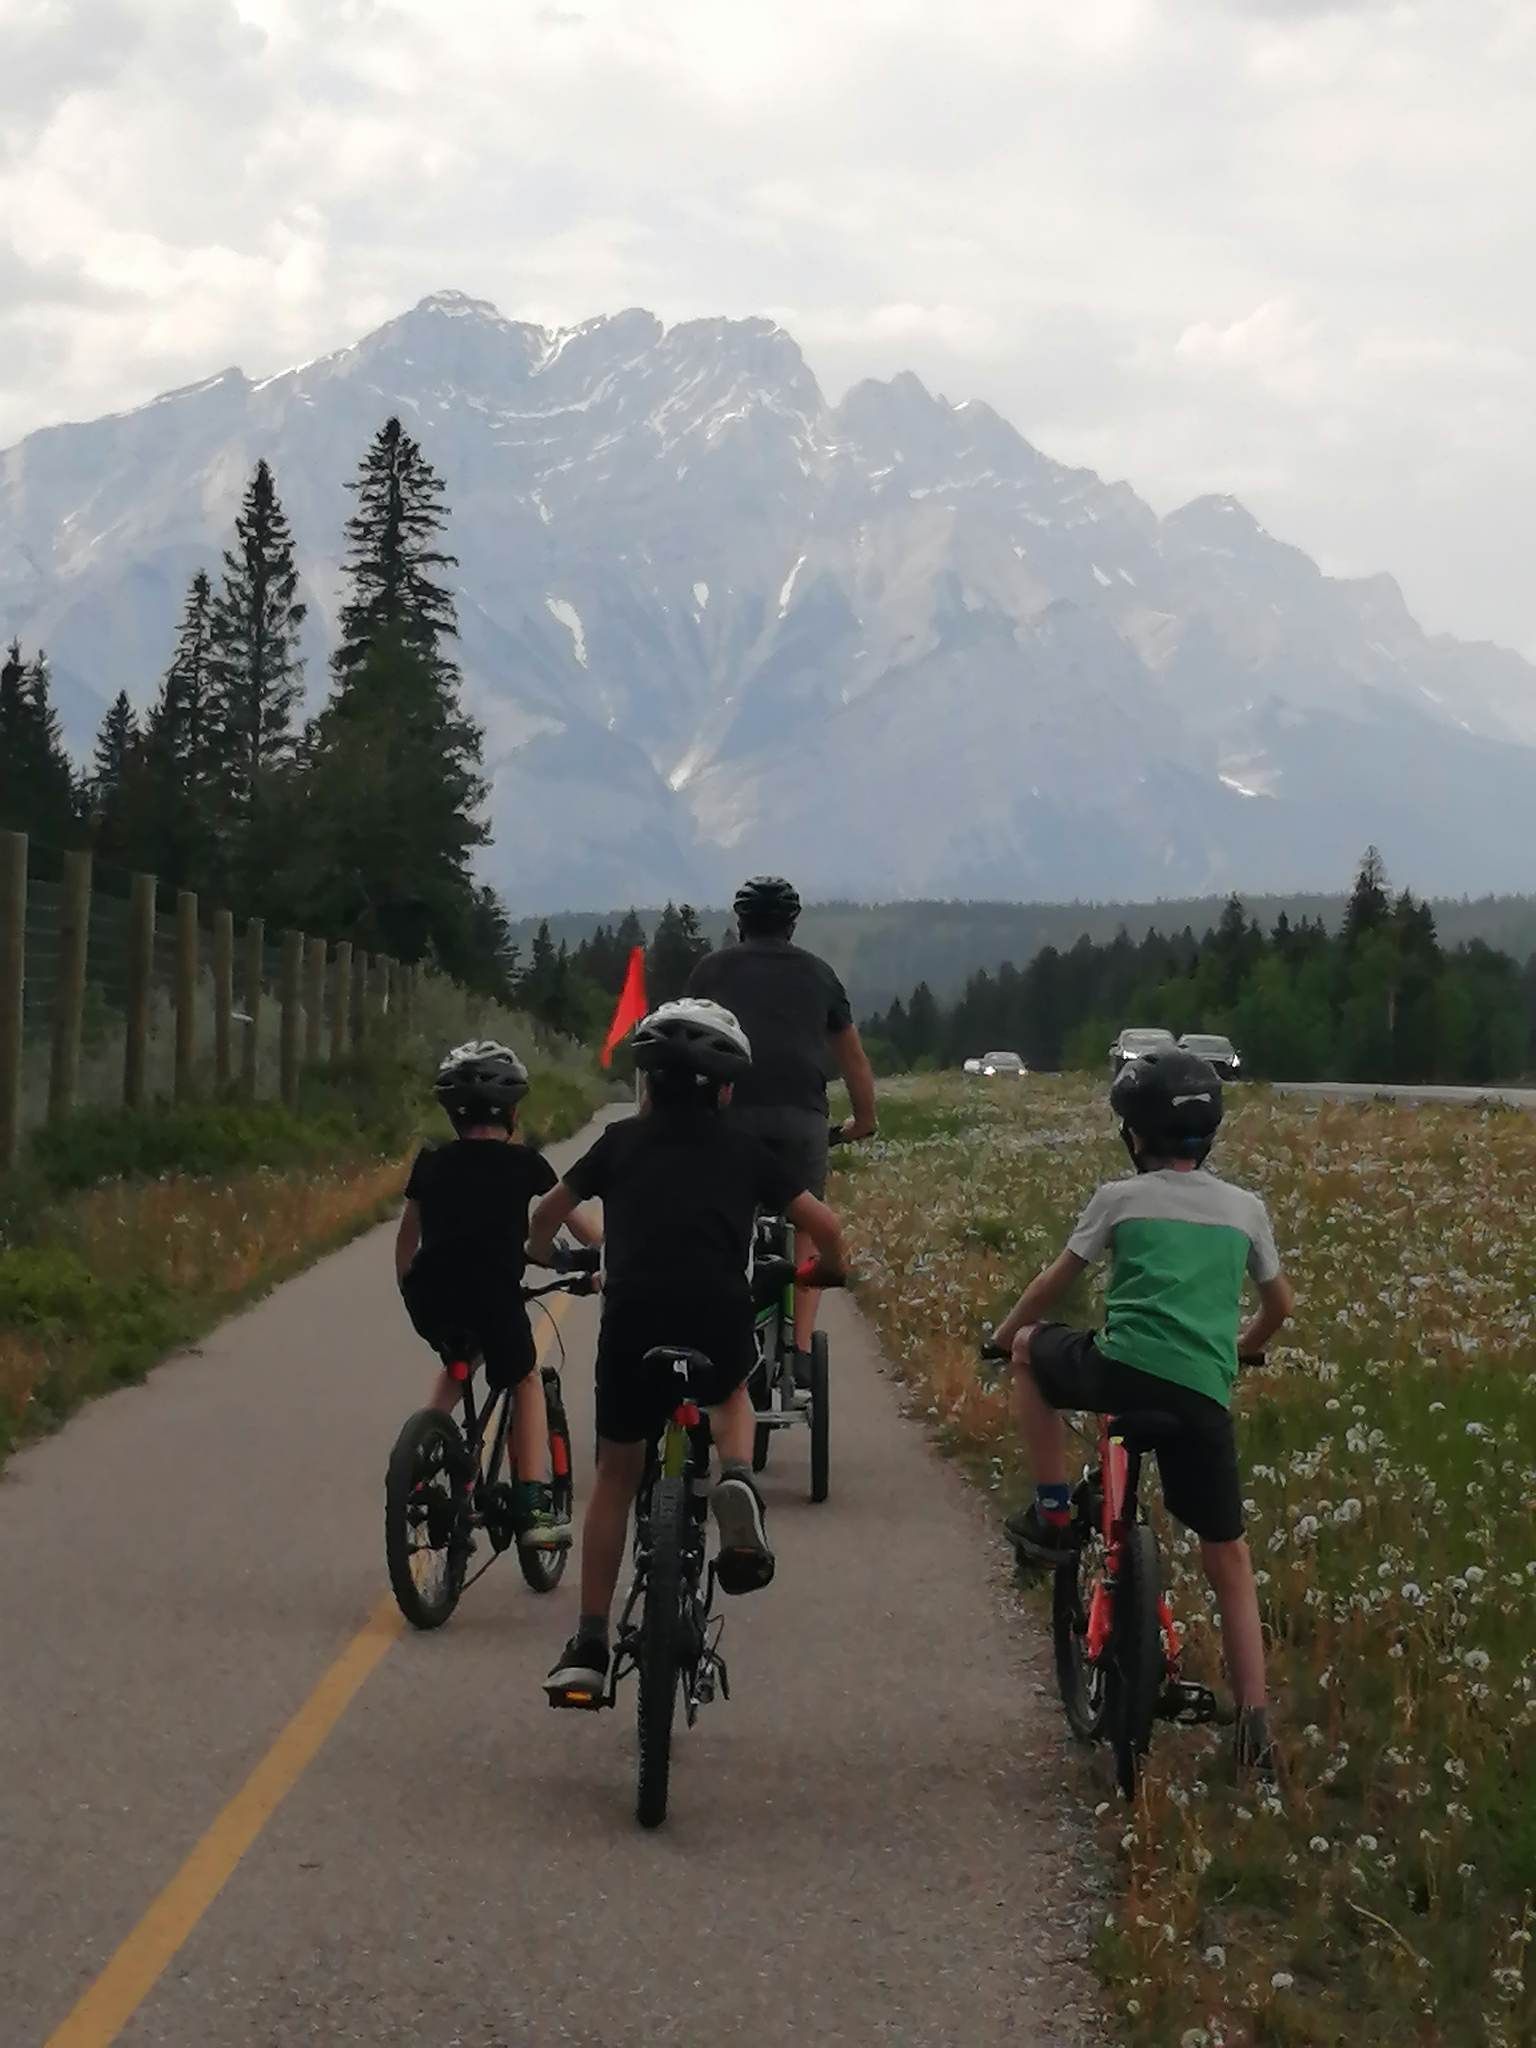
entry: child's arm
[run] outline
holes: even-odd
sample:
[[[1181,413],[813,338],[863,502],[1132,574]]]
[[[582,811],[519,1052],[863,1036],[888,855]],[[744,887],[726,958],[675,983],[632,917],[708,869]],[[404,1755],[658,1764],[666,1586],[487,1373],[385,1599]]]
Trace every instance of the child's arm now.
[[[407,1198],[400,1218],[395,1245],[395,1264],[397,1284],[402,1281],[419,1248],[421,1232],[419,1203]]]
[[[1066,1249],[1029,1284],[1013,1308],[994,1331],[992,1341],[999,1349],[1010,1350],[1019,1330],[1044,1318],[1087,1268],[1089,1262]]]
[[[1279,1273],[1272,1279],[1257,1283],[1260,1300],[1259,1308],[1238,1335],[1238,1353],[1243,1356],[1261,1353],[1268,1342],[1290,1317],[1294,1309],[1294,1295],[1291,1285],[1283,1273]]]
[[[785,1209],[786,1218],[795,1227],[810,1236],[818,1252],[817,1270],[805,1284],[814,1288],[843,1286],[847,1277],[847,1264],[840,1219],[830,1207],[809,1192],[801,1192]]]
[[[582,1234],[585,1224],[579,1225],[573,1221],[577,1211],[578,1198],[562,1180],[540,1199],[531,1212],[529,1220],[526,1255],[533,1263],[547,1266],[551,1263],[557,1232],[568,1223],[583,1242],[590,1243],[595,1240]]]
[[[580,1244],[590,1247],[600,1246],[603,1241],[603,1231],[600,1223],[592,1212],[576,1207],[565,1219],[565,1225]]]

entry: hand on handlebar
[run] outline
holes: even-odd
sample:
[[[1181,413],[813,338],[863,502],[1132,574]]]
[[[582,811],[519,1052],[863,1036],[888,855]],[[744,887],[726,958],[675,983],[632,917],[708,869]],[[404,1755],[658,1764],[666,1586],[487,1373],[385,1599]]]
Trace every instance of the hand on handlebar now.
[[[820,1258],[810,1257],[795,1268],[795,1280],[798,1286],[820,1290],[840,1288],[847,1285],[848,1275],[845,1267],[826,1265]]]
[[[830,1124],[828,1143],[833,1148],[847,1144],[855,1143],[876,1135],[878,1127],[875,1123],[860,1126],[857,1119],[851,1116],[842,1121]]]

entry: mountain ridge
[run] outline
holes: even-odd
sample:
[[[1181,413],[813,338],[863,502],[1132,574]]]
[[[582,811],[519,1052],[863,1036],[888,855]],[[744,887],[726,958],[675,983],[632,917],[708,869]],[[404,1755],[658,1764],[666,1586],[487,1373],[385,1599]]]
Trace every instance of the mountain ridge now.
[[[164,666],[186,578],[216,561],[249,467],[269,457],[296,537],[311,613],[307,645],[314,689],[337,610],[347,480],[379,419],[397,410],[448,484],[468,703],[486,729],[496,840],[487,870],[518,909],[684,894],[719,898],[737,867],[791,867],[816,894],[1075,896],[1328,886],[1373,837],[1423,889],[1515,887],[1530,871],[1515,821],[1536,790],[1536,670],[1510,650],[1421,632],[1390,575],[1334,580],[1225,493],[1202,496],[1160,518],[1128,484],[1054,461],[983,400],[948,401],[910,372],[858,382],[831,406],[792,335],[767,317],[663,322],[639,307],[551,330],[458,292],[436,292],[345,347],[257,380],[234,368],[102,420],[45,428],[0,455],[0,627],[50,648],[76,743],[120,684],[142,703]]]

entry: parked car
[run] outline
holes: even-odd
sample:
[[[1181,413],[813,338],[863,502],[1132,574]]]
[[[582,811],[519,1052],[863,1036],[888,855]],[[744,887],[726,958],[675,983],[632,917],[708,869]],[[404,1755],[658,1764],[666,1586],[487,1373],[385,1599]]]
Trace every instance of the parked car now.
[[[1235,1081],[1241,1078],[1242,1060],[1229,1038],[1220,1034],[1186,1033],[1178,1040],[1180,1047],[1211,1065],[1223,1081]]]
[[[1021,1078],[1027,1074],[1027,1067],[1021,1056],[1012,1051],[994,1051],[964,1062],[964,1072],[985,1077],[1002,1076]]]
[[[1131,1060],[1145,1053],[1175,1048],[1178,1042],[1172,1033],[1164,1029],[1147,1027],[1129,1027],[1122,1030],[1110,1048],[1112,1070],[1116,1073]]]

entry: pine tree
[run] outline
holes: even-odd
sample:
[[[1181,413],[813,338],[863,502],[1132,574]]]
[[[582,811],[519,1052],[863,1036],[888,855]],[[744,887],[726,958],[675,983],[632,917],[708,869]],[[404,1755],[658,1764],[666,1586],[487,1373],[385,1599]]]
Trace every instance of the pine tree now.
[[[1341,935],[1345,955],[1352,955],[1366,938],[1385,929],[1390,917],[1386,872],[1380,852],[1371,845],[1363,857],[1346,910]]]
[[[198,885],[213,868],[217,835],[217,788],[220,753],[215,698],[212,589],[207,573],[199,570],[191,582],[173,655],[146,723],[144,738],[144,775],[153,813],[147,824],[146,864],[165,879],[183,886]]]
[[[0,824],[55,845],[72,844],[79,835],[79,809],[74,775],[52,703],[47,657],[40,651],[29,665],[13,640],[0,667]]]
[[[145,859],[144,849],[137,845],[135,827],[141,815],[140,784],[144,768],[143,746],[136,716],[125,691],[119,692],[104,717],[96,739],[87,784],[87,796],[94,850],[101,859],[124,866],[135,866]]]
[[[297,597],[298,581],[291,534],[265,459],[257,464],[236,523],[234,547],[225,553],[222,587],[207,613],[207,669],[215,728],[214,780],[225,818],[245,824],[269,776],[291,764],[295,749],[294,714],[301,696],[303,666],[298,634],[308,609]]]
[[[649,1000],[654,1005],[682,997],[694,967],[709,951],[708,944],[700,932],[696,911],[686,903],[675,907],[669,902],[664,908],[651,942],[646,963],[646,987]]]
[[[386,639],[419,652],[443,680],[455,680],[457,670],[442,648],[458,634],[452,595],[439,579],[442,571],[456,565],[456,558],[442,550],[437,541],[446,524],[442,481],[396,417],[389,418],[376,436],[351,487],[357,493],[357,510],[345,528],[350,550],[345,564],[353,592],[341,614],[341,643],[333,657],[334,672],[342,679],[358,669],[376,643]]]

